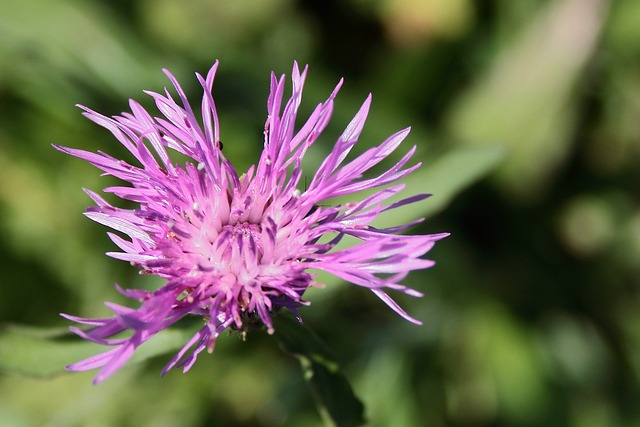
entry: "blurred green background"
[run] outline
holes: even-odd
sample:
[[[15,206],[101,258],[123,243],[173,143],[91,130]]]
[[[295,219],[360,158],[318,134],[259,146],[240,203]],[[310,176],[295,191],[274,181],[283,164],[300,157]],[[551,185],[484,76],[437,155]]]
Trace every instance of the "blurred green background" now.
[[[114,182],[89,165],[52,150],[50,143],[125,155],[110,134],[82,117],[74,104],[83,104],[111,116],[127,109],[127,98],[145,101],[144,89],[159,91],[168,84],[160,68],[170,68],[198,104],[199,93],[193,71],[206,72],[216,58],[221,61],[215,89],[226,155],[241,169],[256,161],[261,145],[270,70],[289,74],[293,60],[311,65],[302,110],[307,113],[328,95],[340,76],[346,78],[330,125],[309,163],[318,162],[369,92],[374,92],[373,108],[359,148],[366,149],[402,127],[414,126],[407,145],[416,144],[425,175],[413,187],[436,194],[411,213],[430,216],[414,233],[452,232],[429,255],[439,262],[433,269],[412,274],[405,282],[427,294],[423,299],[398,298],[408,311],[425,322],[420,328],[403,321],[363,288],[336,283],[309,295],[313,305],[302,312],[307,324],[332,348],[365,404],[370,426],[640,426],[640,3],[636,0],[297,0],[113,0],[0,0],[0,323],[6,326],[67,327],[59,312],[95,317],[109,314],[102,301],[124,302],[113,290],[114,281],[126,287],[154,286],[128,265],[103,255],[114,248],[102,228],[80,214],[90,202],[80,187],[98,190]],[[323,426],[295,360],[282,354],[271,336],[253,332],[244,343],[235,335],[221,337],[213,355],[203,354],[188,375],[172,372],[162,379],[158,373],[171,354],[128,365],[101,386],[89,385],[93,373],[53,375],[45,378],[22,375],[19,364],[0,373],[0,426]],[[452,197],[480,175],[495,149],[505,154],[491,174]],[[57,360],[49,351],[25,352],[25,363],[46,363]],[[19,350],[19,338],[16,345],[0,342],[0,357]]]

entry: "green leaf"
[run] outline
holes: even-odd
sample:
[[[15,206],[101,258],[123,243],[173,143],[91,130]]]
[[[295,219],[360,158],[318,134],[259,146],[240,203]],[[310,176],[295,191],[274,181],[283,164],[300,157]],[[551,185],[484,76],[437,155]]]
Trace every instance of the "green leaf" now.
[[[14,325],[8,325],[0,330],[0,372],[8,374],[15,374],[38,378],[45,378],[65,373],[65,366],[96,354],[106,351],[109,348],[79,339],[63,328],[36,328]],[[191,333],[185,330],[177,329],[168,329],[159,334],[140,347],[130,361],[137,362],[181,348],[189,338]]]
[[[298,359],[302,367],[305,379],[309,384],[322,412],[338,427],[362,426],[365,422],[364,415],[364,405],[355,395],[346,377],[342,374],[339,364],[315,334],[290,316],[279,316],[274,319],[275,336],[284,351]]]
[[[491,172],[505,158],[505,150],[501,147],[493,146],[478,148],[459,148],[451,150],[441,155],[432,161],[428,160],[421,168],[402,181],[408,186],[402,193],[406,195],[428,192],[434,195],[426,200],[423,208],[414,213],[415,218],[408,218],[412,220],[422,216],[432,216],[445,208],[453,199],[457,195],[471,185]],[[394,210],[394,222],[399,223],[395,213],[401,210]]]
[[[397,202],[403,198],[422,193],[428,193],[433,195],[422,201],[394,209],[391,214],[383,214],[374,220],[373,225],[379,228],[391,227],[410,222],[422,217],[429,218],[446,208],[458,194],[477,181],[491,172],[505,156],[505,150],[501,147],[489,147],[478,148],[459,148],[450,150],[432,159],[426,160],[423,166],[401,181],[407,186],[400,194],[389,199],[388,203]],[[343,203],[350,201],[344,197]]]
[[[426,160],[424,165],[401,181],[406,187],[398,194],[388,200],[386,204],[394,203],[404,198],[418,194],[428,193],[433,195],[425,200],[407,205],[394,209],[392,214],[382,214],[373,221],[373,225],[379,228],[391,227],[407,223],[422,217],[430,217],[443,210],[461,192],[471,185],[491,172],[505,157],[505,148],[497,146],[474,148],[456,148],[439,155],[433,159]],[[345,204],[354,201],[354,195],[340,196],[332,200],[331,204]],[[381,189],[375,188],[358,193],[359,200]]]
[[[34,377],[47,377],[57,374],[63,373],[66,365],[100,352],[100,346],[89,342],[78,340],[65,340],[64,338],[70,335],[66,330],[56,329],[40,329],[11,325],[3,328],[0,332],[0,371],[4,373],[17,374]]]

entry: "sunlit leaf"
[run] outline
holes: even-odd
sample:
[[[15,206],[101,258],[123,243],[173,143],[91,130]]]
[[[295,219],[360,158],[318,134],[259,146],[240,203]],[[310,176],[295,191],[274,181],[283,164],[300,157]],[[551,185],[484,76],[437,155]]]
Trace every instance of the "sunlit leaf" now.
[[[391,219],[394,225],[413,220],[423,216],[430,217],[446,208],[458,194],[488,174],[499,165],[500,161],[504,158],[505,149],[495,146],[477,148],[460,148],[449,151],[432,160],[425,160],[423,166],[403,181],[407,186],[403,193],[409,195],[427,192],[434,195],[419,204],[395,211]]]
[[[67,365],[106,350],[104,346],[81,340],[64,329],[57,328],[53,329],[24,327],[24,326],[9,325],[0,330],[0,372],[42,378],[64,373]],[[178,349],[185,343],[189,336],[189,332],[177,328],[164,331],[140,347],[132,358],[132,362],[140,361]]]

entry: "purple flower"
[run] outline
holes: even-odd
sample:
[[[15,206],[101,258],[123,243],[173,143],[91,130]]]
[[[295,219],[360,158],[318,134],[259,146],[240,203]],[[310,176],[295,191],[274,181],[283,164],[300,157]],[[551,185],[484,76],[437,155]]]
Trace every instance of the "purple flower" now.
[[[263,151],[257,164],[240,176],[223,154],[216,108],[211,93],[218,62],[205,77],[195,74],[203,88],[201,124],[176,79],[165,70],[179,96],[179,104],[166,89],[164,94],[145,92],[153,98],[162,117],[153,117],[135,101],[130,101],[131,112],[110,118],[82,106],[86,117],[110,131],[137,159],[137,166],[102,153],[55,146],[59,150],[85,160],[111,175],[131,184],[103,190],[135,203],[138,208],[124,209],[112,206],[96,193],[86,190],[96,205],[87,209],[87,217],[120,233],[107,233],[121,251],[107,254],[141,268],[141,274],[155,274],[167,282],[156,291],[116,289],[124,295],[141,302],[137,309],[106,303],[115,315],[111,318],[92,319],[63,315],[68,319],[92,327],[87,331],[71,327],[79,337],[114,348],[66,367],[73,372],[101,368],[93,383],[99,383],[119,369],[143,342],[186,316],[200,316],[205,323],[165,367],[163,373],[178,365],[186,372],[205,348],[211,352],[218,335],[227,328],[243,331],[251,324],[262,324],[273,333],[271,315],[285,307],[299,318],[296,308],[309,304],[301,298],[308,287],[315,285],[310,269],[324,270],[356,285],[368,288],[402,317],[419,325],[386,294],[387,289],[418,297],[423,294],[399,284],[410,271],[431,267],[435,262],[420,258],[447,234],[425,235],[401,235],[395,234],[421,221],[381,230],[369,225],[380,213],[429,197],[420,194],[386,206],[384,202],[405,186],[395,183],[421,165],[405,166],[415,151],[413,146],[397,164],[377,176],[362,178],[364,174],[391,154],[409,133],[409,129],[402,130],[347,163],[345,159],[362,131],[372,98],[367,98],[310,181],[306,189],[302,188],[302,157],[327,126],[341,81],[324,103],[320,103],[299,130],[294,129],[307,69],[301,75],[295,62],[292,73],[293,94],[282,109],[285,76],[278,79],[272,73]],[[377,188],[357,202],[332,206],[330,199]],[[183,166],[171,162],[168,148],[194,159]],[[342,249],[335,246],[346,235],[354,237],[358,242]],[[129,330],[131,336],[113,339],[114,335]]]

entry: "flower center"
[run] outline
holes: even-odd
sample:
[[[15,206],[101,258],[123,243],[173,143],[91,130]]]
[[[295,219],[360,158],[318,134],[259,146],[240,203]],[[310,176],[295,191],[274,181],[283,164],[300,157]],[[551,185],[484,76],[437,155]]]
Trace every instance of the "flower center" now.
[[[257,224],[245,223],[239,223],[234,225],[229,224],[222,227],[219,237],[218,244],[227,246],[227,250],[236,245],[241,251],[243,248],[255,251],[256,253],[261,252],[261,226]]]
[[[261,226],[258,224],[254,224],[245,222],[232,225],[233,224],[227,224],[222,227],[221,233],[227,232],[233,234],[234,236],[241,235],[244,237],[248,237],[251,235],[255,235],[261,233]]]
[[[219,257],[219,260],[227,271],[230,271],[237,275],[242,272],[247,273],[258,265],[262,258],[263,253],[262,236],[261,237],[262,230],[261,225],[244,222],[242,223],[224,225],[219,234],[215,245],[215,249]]]

